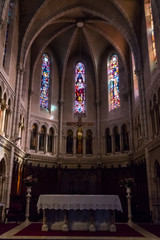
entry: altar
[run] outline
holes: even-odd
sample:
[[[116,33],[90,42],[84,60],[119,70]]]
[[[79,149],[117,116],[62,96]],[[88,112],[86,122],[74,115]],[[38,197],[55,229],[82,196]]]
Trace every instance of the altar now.
[[[118,195],[40,195],[37,204],[37,210],[43,209],[43,220],[42,231],[48,231],[48,229],[55,230],[60,230],[64,231],[73,230],[83,230],[94,231],[98,230],[105,231],[107,230],[112,231],[116,231],[115,220],[114,215],[115,209],[122,212],[122,208],[120,200]]]

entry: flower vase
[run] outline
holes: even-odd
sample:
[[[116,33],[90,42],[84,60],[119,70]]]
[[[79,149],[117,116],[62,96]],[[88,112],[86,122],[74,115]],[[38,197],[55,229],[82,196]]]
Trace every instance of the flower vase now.
[[[126,186],[126,191],[127,195],[126,195],[128,207],[128,224],[132,224],[132,218],[131,203],[131,187]]]

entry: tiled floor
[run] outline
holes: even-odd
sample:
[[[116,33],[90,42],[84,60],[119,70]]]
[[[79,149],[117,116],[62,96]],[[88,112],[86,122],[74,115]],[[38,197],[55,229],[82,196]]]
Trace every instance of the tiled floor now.
[[[134,223],[130,225],[133,229],[142,234],[145,237],[86,237],[88,238],[84,237],[77,236],[76,238],[74,237],[58,236],[33,236],[13,236],[17,233],[30,224],[32,224],[29,222],[25,222],[21,224],[12,229],[5,233],[1,235],[0,234],[0,239],[51,239],[58,240],[62,239],[69,240],[80,240],[78,239],[87,240],[155,240],[160,239],[151,233],[145,230],[139,226],[135,224]]]

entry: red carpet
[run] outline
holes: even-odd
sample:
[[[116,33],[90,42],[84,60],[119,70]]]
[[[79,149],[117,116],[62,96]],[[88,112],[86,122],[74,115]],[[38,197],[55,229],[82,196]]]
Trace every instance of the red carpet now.
[[[160,238],[160,225],[145,224],[140,224],[139,226],[150,232]]]
[[[0,235],[10,230],[18,225],[17,223],[8,223],[4,224],[0,224]]]
[[[129,237],[143,237],[143,235],[142,235],[127,225],[125,224],[116,224],[117,230],[118,231],[114,233],[107,231],[98,231],[94,232],[82,231],[70,231],[66,232],[58,231],[54,231],[42,232],[41,230],[42,224],[40,223],[32,223],[27,227],[22,230],[15,235],[16,236],[76,236],[100,236],[98,237],[105,236],[111,236],[124,237],[128,236]]]

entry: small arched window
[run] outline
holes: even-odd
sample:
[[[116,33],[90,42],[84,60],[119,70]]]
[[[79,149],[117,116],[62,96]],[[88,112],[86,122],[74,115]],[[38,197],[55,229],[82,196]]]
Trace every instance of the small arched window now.
[[[111,139],[110,130],[108,127],[106,130],[106,153],[111,153],[112,151],[112,143]]]
[[[114,135],[114,138],[115,142],[114,140],[115,146],[115,152],[119,152],[120,150],[120,136],[118,132],[118,128],[119,127],[115,126],[113,131]]]
[[[126,124],[123,124],[122,127],[122,135],[123,147],[123,151],[128,151],[129,149],[129,136]]]
[[[115,54],[111,56],[108,63],[108,97],[109,111],[116,109],[120,107],[120,102],[119,85],[119,71],[118,56]]]
[[[40,134],[39,139],[39,151],[44,151],[45,149],[45,141],[46,129],[44,125],[43,127],[42,125]]]
[[[38,129],[36,124],[34,124],[33,123],[31,132],[30,145],[30,149],[32,150],[36,150],[37,144],[37,139]]]
[[[52,128],[49,129],[48,142],[48,152],[51,153],[53,152],[53,148],[54,136],[54,129]]]
[[[87,130],[86,135],[86,154],[93,154],[92,138],[92,132],[89,128],[89,130]]]
[[[42,59],[41,77],[41,81],[40,96],[40,108],[45,110],[49,111],[49,90],[50,74],[50,60],[47,54],[43,54]]]
[[[70,128],[67,132],[67,138],[66,153],[69,154],[73,154],[73,132]]]
[[[81,62],[77,63],[77,64],[75,68],[75,106],[74,110],[75,114],[84,114],[86,112],[85,99],[85,67],[83,63]]]

